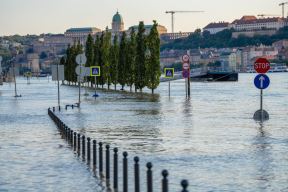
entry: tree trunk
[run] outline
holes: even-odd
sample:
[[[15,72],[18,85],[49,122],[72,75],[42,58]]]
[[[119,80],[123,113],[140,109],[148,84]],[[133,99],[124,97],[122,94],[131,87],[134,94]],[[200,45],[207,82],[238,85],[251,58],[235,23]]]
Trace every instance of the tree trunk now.
[[[116,84],[114,84],[114,88],[116,91]]]
[[[132,92],[132,84],[130,87],[130,92]]]
[[[152,96],[154,93],[154,89],[152,89]]]

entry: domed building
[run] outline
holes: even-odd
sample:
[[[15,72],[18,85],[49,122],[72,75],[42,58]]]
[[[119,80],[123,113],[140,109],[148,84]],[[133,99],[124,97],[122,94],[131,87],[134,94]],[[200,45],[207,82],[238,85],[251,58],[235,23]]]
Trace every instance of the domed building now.
[[[115,33],[122,31],[124,31],[124,24],[122,16],[120,15],[118,11],[117,11],[115,15],[113,16],[112,21],[112,32]]]

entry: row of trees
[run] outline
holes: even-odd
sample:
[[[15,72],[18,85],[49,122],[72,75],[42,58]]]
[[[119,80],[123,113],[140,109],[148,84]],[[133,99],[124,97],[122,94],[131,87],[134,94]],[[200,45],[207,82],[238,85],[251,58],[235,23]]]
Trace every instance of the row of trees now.
[[[286,27],[279,29],[276,34],[271,36],[265,35],[256,35],[253,37],[248,37],[240,34],[238,38],[232,38],[233,29],[227,29],[222,31],[215,34],[211,34],[207,31],[204,31],[202,34],[200,29],[196,29],[194,33],[192,33],[189,37],[181,39],[177,39],[173,42],[162,45],[161,50],[168,49],[183,49],[183,50],[199,48],[199,47],[204,48],[209,48],[214,47],[212,48],[235,47],[243,47],[252,45],[256,45],[256,46],[261,44],[266,45],[272,45],[273,42],[284,39],[288,39],[288,27]]]
[[[150,31],[149,35],[145,35],[145,30],[144,23],[140,22],[138,27],[137,34],[133,27],[131,31],[127,36],[126,32],[122,32],[121,34],[112,36],[111,32],[107,30],[103,32],[100,36],[96,36],[96,39],[89,35],[86,42],[85,49],[85,54],[87,58],[86,67],[95,66],[100,66],[101,72],[101,76],[97,78],[97,88],[100,84],[102,87],[106,84],[109,90],[112,83],[116,91],[116,85],[120,84],[123,90],[125,86],[129,86],[131,92],[134,85],[136,93],[138,89],[142,92],[143,87],[148,87],[154,94],[154,91],[158,86],[160,82],[160,77],[161,73],[160,68],[160,41],[157,29],[158,24],[155,20],[154,23]],[[83,52],[83,47],[79,43],[67,48],[66,56],[61,59],[60,63],[65,65],[65,78],[69,83],[78,81],[75,72],[75,68],[77,65],[75,59],[77,55]],[[94,78],[87,78],[90,83],[94,82]]]

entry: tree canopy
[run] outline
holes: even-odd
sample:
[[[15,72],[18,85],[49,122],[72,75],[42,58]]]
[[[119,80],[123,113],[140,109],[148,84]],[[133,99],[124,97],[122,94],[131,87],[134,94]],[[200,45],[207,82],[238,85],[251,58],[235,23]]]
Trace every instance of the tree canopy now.
[[[233,29],[226,29],[222,31],[215,34],[211,34],[207,31],[202,32],[198,29],[187,38],[177,39],[170,43],[165,44],[161,46],[161,50],[170,49],[181,49],[183,50],[199,48],[199,47],[204,48],[222,48],[251,46],[252,45],[259,46],[260,44],[267,45],[272,45],[272,43],[279,40],[288,38],[288,27],[284,27],[277,31],[275,35],[270,36],[266,35],[256,35],[253,37],[248,37],[240,34],[238,38],[232,38]]]

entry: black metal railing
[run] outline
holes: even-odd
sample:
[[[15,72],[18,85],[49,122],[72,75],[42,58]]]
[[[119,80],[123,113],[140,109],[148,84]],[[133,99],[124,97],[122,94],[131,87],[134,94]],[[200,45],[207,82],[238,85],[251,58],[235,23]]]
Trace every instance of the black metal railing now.
[[[91,160],[91,138],[80,134],[76,132],[71,129],[59,118],[55,114],[55,107],[53,107],[51,111],[50,107],[48,110],[48,114],[57,126],[60,133],[63,139],[65,139],[78,156],[82,155],[82,159],[90,166],[92,162],[92,167],[95,171],[97,167],[99,171],[99,177],[102,181],[106,181],[106,187],[116,192],[121,191],[119,185],[119,178],[118,169],[119,167],[118,148],[113,148],[112,151],[109,144],[104,146],[102,142],[98,142],[98,162],[97,159],[97,142],[94,138],[92,141],[92,161]],[[122,185],[123,192],[128,192],[128,185],[134,185],[135,192],[140,192],[140,187],[141,181],[139,163],[140,160],[138,156],[134,157],[134,183],[128,182],[128,154],[125,150],[122,155],[123,155],[123,175],[121,179],[123,179]],[[147,192],[153,192],[153,172],[152,168],[153,166],[151,162],[146,163],[147,173],[146,183]],[[168,178],[168,173],[167,169],[162,171],[162,176],[161,189],[162,192],[168,192],[169,181]],[[182,187],[181,192],[188,192],[188,181],[183,179],[180,183]],[[105,171],[104,173],[103,166],[103,151],[105,152]],[[110,177],[110,169],[113,164],[113,176]],[[110,152],[113,151],[113,161],[110,161]],[[113,183],[112,187],[110,186],[110,182]],[[103,148],[105,147],[104,151]]]

